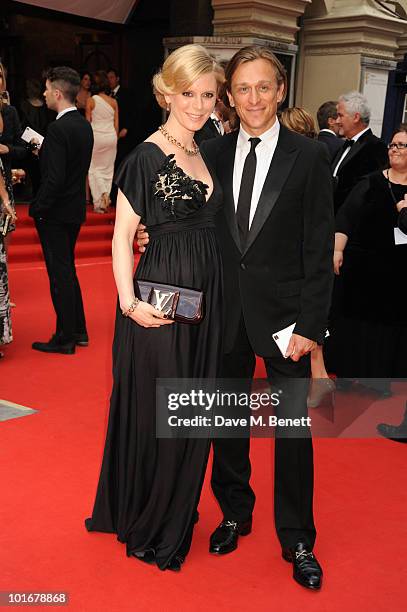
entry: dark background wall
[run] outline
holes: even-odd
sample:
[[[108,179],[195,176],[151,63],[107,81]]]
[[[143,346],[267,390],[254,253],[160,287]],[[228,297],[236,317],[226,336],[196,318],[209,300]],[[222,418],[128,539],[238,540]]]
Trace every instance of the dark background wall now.
[[[13,102],[17,107],[24,96],[25,80],[29,78],[40,78],[44,69],[50,66],[69,65],[78,70],[86,69],[91,71],[116,67],[120,72],[123,85],[130,87],[134,93],[134,111],[138,128],[137,139],[142,140],[157,127],[161,119],[161,112],[152,94],[151,87],[151,78],[163,60],[164,51],[162,41],[166,36],[208,35],[212,33],[212,11],[211,0],[138,0],[127,24],[121,25],[83,18],[54,11],[45,10],[9,0],[0,0],[0,55],[8,70],[7,86]]]

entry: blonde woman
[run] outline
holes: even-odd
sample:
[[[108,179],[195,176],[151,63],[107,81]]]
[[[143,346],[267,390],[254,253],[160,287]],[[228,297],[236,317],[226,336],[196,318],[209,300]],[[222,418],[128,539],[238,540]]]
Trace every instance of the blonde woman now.
[[[119,188],[113,244],[113,268],[119,296],[113,352],[114,379],[108,430],[101,473],[92,518],[85,522],[89,531],[116,532],[120,541],[126,544],[128,555],[157,565],[161,569],[180,570],[190,546],[209,449],[209,439],[161,439],[156,437],[155,398],[157,378],[213,378],[217,376],[222,332],[221,262],[214,224],[214,218],[221,204],[221,190],[212,171],[201,156],[194,140],[194,132],[201,128],[213,111],[223,72],[202,46],[188,45],[173,52],[153,80],[153,87],[165,100],[169,113],[166,123],[130,154],[122,166],[116,181]],[[175,322],[146,302],[140,301],[136,285],[139,278],[204,292],[205,316],[198,325]],[[133,278],[133,240],[140,221],[149,227],[150,242]]]
[[[282,111],[279,118],[282,125],[295,132],[301,134],[310,138],[315,139],[317,135],[316,123],[311,114],[305,109],[298,107],[290,107]]]

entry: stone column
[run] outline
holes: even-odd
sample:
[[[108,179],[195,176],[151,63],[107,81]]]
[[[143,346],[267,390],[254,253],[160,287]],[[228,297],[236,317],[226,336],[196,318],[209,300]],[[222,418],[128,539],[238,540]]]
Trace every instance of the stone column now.
[[[298,48],[296,43],[299,18],[312,0],[212,0],[213,16],[213,36],[185,36],[186,32],[178,29],[180,35],[176,36],[174,28],[171,30],[173,37],[164,39],[164,45],[167,53],[181,45],[193,42],[204,45],[219,61],[228,61],[237,50],[243,46],[255,44],[270,46],[284,64],[288,72],[290,85],[288,102],[292,105],[294,98],[294,91],[295,65]]]
[[[313,0],[211,0],[214,11],[214,17],[213,22],[215,35],[242,36],[252,35],[258,37],[291,44],[296,43],[296,35],[299,29],[298,18],[303,15],[305,9]]]
[[[372,107],[372,128],[376,134],[380,135],[387,86],[388,72],[395,67],[395,58],[398,48],[397,40],[407,29],[407,22],[383,8],[372,0],[318,0],[306,11],[301,41],[301,57],[297,86],[296,104],[315,112],[320,104],[350,90],[359,90],[367,96]]]

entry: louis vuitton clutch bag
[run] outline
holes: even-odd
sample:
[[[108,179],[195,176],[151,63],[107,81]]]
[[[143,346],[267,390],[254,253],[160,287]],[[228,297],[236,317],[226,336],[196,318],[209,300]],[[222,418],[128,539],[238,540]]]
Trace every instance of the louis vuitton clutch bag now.
[[[143,301],[149,303],[164,314],[166,318],[169,318],[181,323],[193,324],[197,324],[201,322],[204,316],[204,295],[202,291],[143,280],[136,280],[136,292],[138,291],[138,297]]]

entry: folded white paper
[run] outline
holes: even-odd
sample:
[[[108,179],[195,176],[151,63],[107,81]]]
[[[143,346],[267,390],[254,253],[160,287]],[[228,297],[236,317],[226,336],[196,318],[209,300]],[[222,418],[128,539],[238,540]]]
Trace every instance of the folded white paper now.
[[[394,235],[395,245],[407,244],[407,234],[406,234],[397,227],[395,227],[394,230]]]
[[[36,131],[29,127],[27,127],[24,131],[21,137],[25,142],[30,143],[33,141],[41,147],[42,143],[43,143],[44,137]]]
[[[290,339],[296,323],[293,323],[287,327],[277,332],[273,333],[272,336],[283,356],[286,357],[286,353]]]

